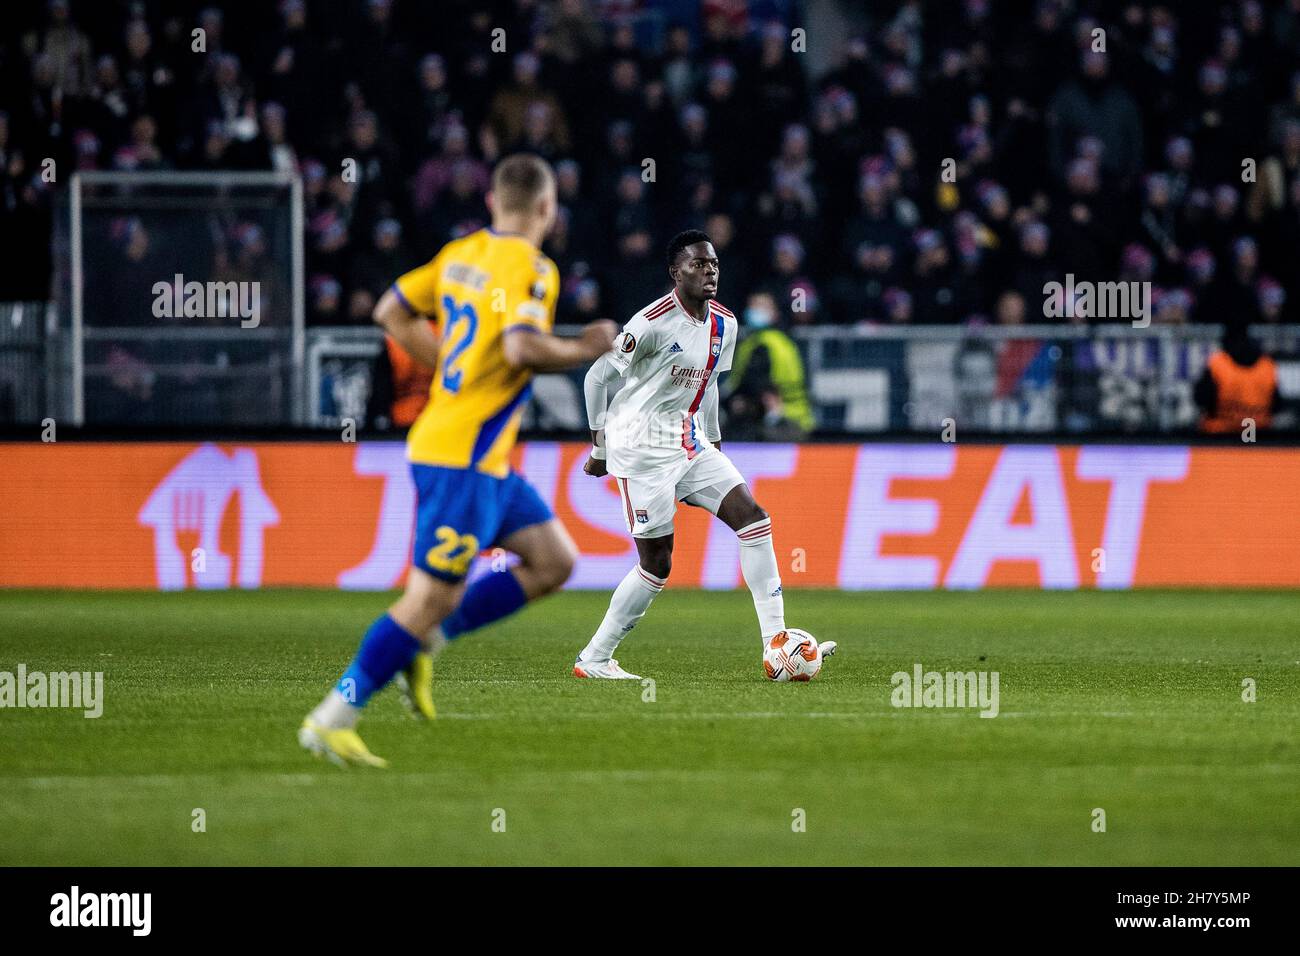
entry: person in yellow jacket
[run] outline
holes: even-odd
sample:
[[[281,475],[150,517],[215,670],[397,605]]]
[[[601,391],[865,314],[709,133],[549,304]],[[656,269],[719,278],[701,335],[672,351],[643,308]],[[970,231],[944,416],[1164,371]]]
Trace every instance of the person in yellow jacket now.
[[[796,440],[806,436],[815,426],[815,419],[807,391],[803,360],[795,342],[780,326],[776,301],[769,293],[759,292],[750,296],[743,314],[745,334],[737,346],[730,377],[728,408],[735,423],[743,427],[748,421],[753,436],[773,440]]]
[[[1210,356],[1206,368],[1194,389],[1194,398],[1203,412],[1198,426],[1202,432],[1210,434],[1227,434],[1242,431],[1245,421],[1252,420],[1257,429],[1269,429],[1279,403],[1276,364],[1243,329],[1230,327],[1225,333],[1221,348]]]

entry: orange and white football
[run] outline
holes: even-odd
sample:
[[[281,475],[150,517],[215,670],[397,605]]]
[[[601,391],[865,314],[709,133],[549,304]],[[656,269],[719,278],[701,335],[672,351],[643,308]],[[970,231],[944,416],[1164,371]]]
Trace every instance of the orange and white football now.
[[[816,639],[809,633],[800,629],[790,628],[775,635],[766,647],[763,656],[764,671],[769,680],[780,682],[794,681],[801,682],[809,681],[819,673],[822,663],[822,656]]]

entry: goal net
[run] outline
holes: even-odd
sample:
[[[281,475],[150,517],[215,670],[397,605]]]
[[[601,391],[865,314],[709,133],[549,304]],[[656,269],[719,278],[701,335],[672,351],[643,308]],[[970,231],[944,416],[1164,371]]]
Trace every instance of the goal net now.
[[[256,426],[302,423],[304,331],[302,194],[298,180],[291,173],[169,172],[82,172],[73,177],[56,238],[58,319],[65,348],[65,409],[76,424],[184,426],[195,425]]]

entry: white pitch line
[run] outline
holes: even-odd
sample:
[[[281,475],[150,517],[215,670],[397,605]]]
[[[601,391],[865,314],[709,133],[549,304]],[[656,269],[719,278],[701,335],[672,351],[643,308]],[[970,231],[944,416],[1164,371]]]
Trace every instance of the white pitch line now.
[[[646,713],[616,713],[548,715],[531,718],[525,715],[509,714],[439,712],[438,719],[465,720],[543,720],[547,722],[589,720],[663,719],[683,720],[764,719],[792,718],[815,719],[923,719],[964,717],[979,713],[977,708],[904,708],[883,712],[803,712],[781,711],[729,712],[689,712],[653,711],[648,708]],[[1068,712],[1003,712],[998,713],[998,717],[1042,718],[1075,717],[1124,718],[1140,717],[1145,718],[1170,717],[1170,713],[1106,712],[1072,711]]]
[[[401,772],[374,775],[328,768],[317,774],[258,774],[250,770],[227,776],[207,774],[70,776],[54,777],[10,778],[7,783],[38,789],[89,787],[102,791],[107,784],[129,784],[139,786],[175,786],[183,784],[197,788],[223,787],[231,789],[252,784],[259,786],[269,782],[292,786],[333,785],[351,773],[377,782],[405,786],[413,782],[442,783],[450,780],[462,784],[467,780],[464,770]],[[621,769],[599,770],[529,770],[502,774],[487,772],[473,782],[481,786],[523,786],[529,781],[548,782],[620,781],[639,782],[675,778],[731,780],[737,778],[785,781],[790,776],[782,771],[736,768],[691,770],[664,768],[648,770]],[[1217,774],[1257,775],[1261,773],[1290,777],[1300,773],[1300,768],[1289,762],[1209,767],[1198,765],[1107,766],[1107,768],[1142,774],[1166,775],[1181,773],[1202,776],[1209,770]],[[1041,767],[1036,772],[1057,775],[1069,775],[1095,772],[1097,764],[1083,767]],[[984,761],[976,760],[944,765],[957,769],[984,766]],[[900,769],[891,764],[887,769],[892,773]],[[816,772],[828,772],[823,769],[811,768]]]
[[[185,784],[197,787],[234,786],[249,783],[275,782],[289,786],[300,786],[337,782],[348,771],[329,768],[318,774],[260,774],[245,771],[231,777],[206,774],[174,774],[84,776],[80,775],[48,777],[12,778],[9,782],[37,789],[49,789],[66,786],[103,788],[106,784],[127,783],[138,786],[171,786]],[[521,779],[552,780],[559,778],[570,778],[578,781],[616,779],[636,781],[668,777],[726,778],[737,776],[785,779],[780,771],[739,769],[717,770],[686,770],[671,768],[655,770],[630,770],[626,769],[594,770],[523,771],[509,773],[508,779],[516,783]],[[465,781],[465,771],[458,769],[438,772],[418,771],[372,776],[376,782],[400,781],[405,784],[414,781]],[[495,779],[497,774],[485,774]]]

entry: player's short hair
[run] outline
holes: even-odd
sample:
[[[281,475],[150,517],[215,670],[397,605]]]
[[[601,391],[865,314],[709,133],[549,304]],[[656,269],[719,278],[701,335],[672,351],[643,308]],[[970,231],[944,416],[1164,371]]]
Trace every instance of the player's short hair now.
[[[666,249],[667,265],[671,268],[675,265],[682,252],[686,247],[702,242],[711,242],[710,238],[704,231],[691,229],[680,232],[671,239]]]
[[[533,154],[520,153],[506,157],[494,168],[491,185],[495,208],[505,212],[529,212],[537,200],[554,180],[554,174],[549,163],[541,157]]]

